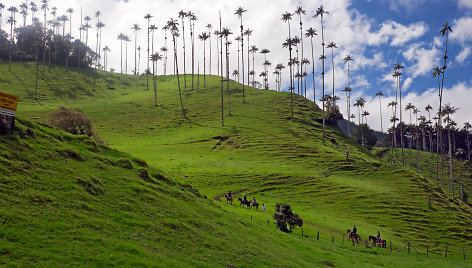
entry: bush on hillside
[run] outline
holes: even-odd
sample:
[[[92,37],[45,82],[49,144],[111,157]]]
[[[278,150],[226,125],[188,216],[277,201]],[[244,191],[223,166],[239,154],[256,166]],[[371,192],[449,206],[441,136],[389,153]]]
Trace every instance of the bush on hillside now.
[[[97,142],[101,144],[105,144],[105,142],[94,132],[92,122],[90,118],[79,110],[77,109],[72,109],[65,107],[61,106],[50,114],[50,124],[69,133],[76,135],[85,135],[93,138]]]
[[[276,220],[276,225],[278,230],[285,232],[291,232],[293,228],[297,226],[302,227],[303,225],[303,221],[297,214],[293,213],[290,205],[277,203],[275,207],[275,212],[273,215],[273,219]]]

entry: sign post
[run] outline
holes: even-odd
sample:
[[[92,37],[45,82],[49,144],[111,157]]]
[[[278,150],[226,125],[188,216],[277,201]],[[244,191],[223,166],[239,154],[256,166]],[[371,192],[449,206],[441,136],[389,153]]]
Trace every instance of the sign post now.
[[[16,112],[18,101],[18,96],[16,96],[0,92],[0,134],[5,134],[9,132],[12,134],[13,131]]]

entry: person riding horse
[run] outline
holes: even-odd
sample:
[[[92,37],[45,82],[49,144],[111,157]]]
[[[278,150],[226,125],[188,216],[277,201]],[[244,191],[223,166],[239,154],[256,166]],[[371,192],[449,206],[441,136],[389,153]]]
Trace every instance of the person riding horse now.
[[[355,225],[354,226],[352,232],[349,234],[352,239],[352,236],[355,234],[357,234],[357,229]]]
[[[229,200],[232,196],[232,194],[230,190],[227,195],[227,200]]]

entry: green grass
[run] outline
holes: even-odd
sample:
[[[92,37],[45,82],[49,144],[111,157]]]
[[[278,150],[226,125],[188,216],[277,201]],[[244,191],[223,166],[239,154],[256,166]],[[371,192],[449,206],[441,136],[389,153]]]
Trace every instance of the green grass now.
[[[340,266],[378,265],[425,266],[466,266],[470,263],[460,260],[463,246],[471,252],[471,209],[450,196],[423,177],[400,167],[392,166],[349,140],[339,129],[328,127],[325,145],[321,142],[321,110],[306,100],[295,96],[295,120],[290,120],[290,94],[246,88],[247,103],[242,104],[242,92],[237,84],[231,82],[232,94],[231,101],[232,117],[225,108],[225,127],[221,125],[219,80],[207,75],[207,87],[203,88],[203,77],[200,78],[200,91],[183,89],[183,98],[189,119],[182,118],[175,76],[158,77],[158,106],[154,107],[153,90],[146,90],[145,78],[99,73],[96,90],[92,90],[90,72],[73,70],[67,73],[57,66],[40,83],[39,104],[33,101],[31,90],[34,80],[32,64],[14,64],[12,73],[7,73],[5,64],[0,64],[0,83],[2,91],[20,96],[18,115],[47,123],[48,112],[62,105],[80,108],[93,119],[98,133],[111,147],[145,160],[154,172],[161,173],[181,183],[189,183],[209,199],[193,198],[191,202],[177,193],[188,188],[177,183],[152,191],[131,181],[126,186],[129,190],[122,192],[116,178],[127,177],[121,168],[115,166],[103,170],[95,168],[88,151],[83,157],[88,164],[69,170],[53,161],[49,168],[58,174],[91,173],[93,178],[111,177],[107,192],[114,190],[115,194],[101,203],[96,216],[73,209],[67,211],[81,215],[83,221],[92,223],[83,227],[84,236],[99,231],[89,232],[100,210],[111,204],[111,208],[104,212],[98,228],[108,240],[77,244],[69,232],[57,234],[56,241],[68,241],[81,256],[91,256],[91,264],[192,265],[281,266],[321,266],[325,260]],[[302,238],[298,228],[291,235],[275,231],[273,224],[266,226],[275,202],[288,202],[304,220],[304,231],[308,238]],[[393,242],[394,252],[342,245],[342,232],[356,224],[362,239],[380,230],[384,238]],[[212,200],[229,190],[255,197],[269,207],[266,213],[249,211]],[[430,257],[414,254],[406,259],[404,251],[397,253],[408,241],[423,254],[428,244],[433,253],[440,254],[447,243],[451,256],[446,260],[440,256]],[[80,259],[72,261],[57,257],[58,252],[54,251],[42,259],[51,263],[85,264],[88,260]],[[10,254],[2,260],[25,264],[27,258]],[[123,197],[130,209],[123,213],[118,205]],[[40,191],[44,195],[63,194],[48,188]],[[157,208],[147,203],[150,198],[163,203]],[[48,246],[40,242],[30,249],[38,254],[39,248]],[[48,230],[36,230],[37,235],[50,235]],[[340,146],[351,152],[349,162]],[[427,206],[427,195],[432,195],[432,207]],[[137,176],[137,168],[125,171]],[[20,204],[11,217],[23,210]],[[321,241],[314,239],[318,230],[321,234]],[[111,246],[118,240],[123,246]],[[58,197],[57,205],[66,202]],[[134,256],[119,259],[122,254]],[[77,186],[77,179],[68,182]],[[98,206],[82,201],[93,208]],[[8,225],[14,228],[19,221]],[[137,229],[123,228],[136,225]],[[38,225],[46,219],[37,219]],[[330,242],[334,234],[336,243]],[[139,226],[142,221],[149,225]],[[31,206],[27,201],[23,206]]]

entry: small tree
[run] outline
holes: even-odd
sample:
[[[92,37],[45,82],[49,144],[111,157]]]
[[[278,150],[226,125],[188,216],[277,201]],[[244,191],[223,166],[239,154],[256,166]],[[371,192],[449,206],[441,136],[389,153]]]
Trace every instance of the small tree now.
[[[67,107],[59,107],[59,109],[52,112],[51,114],[50,121],[51,125],[61,129],[69,133],[77,135],[86,135],[90,137],[94,135],[93,130],[92,122],[90,118],[89,118],[79,110],[66,108]]]
[[[302,227],[303,225],[303,220],[296,214],[292,212],[291,207],[290,205],[277,203],[275,207],[275,212],[273,215],[273,219],[276,220],[276,225],[278,230],[285,232],[291,232],[293,228],[297,226]],[[287,227],[288,224],[288,229]]]

